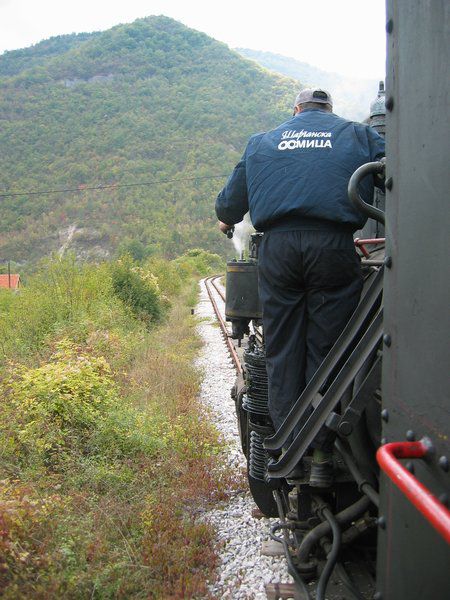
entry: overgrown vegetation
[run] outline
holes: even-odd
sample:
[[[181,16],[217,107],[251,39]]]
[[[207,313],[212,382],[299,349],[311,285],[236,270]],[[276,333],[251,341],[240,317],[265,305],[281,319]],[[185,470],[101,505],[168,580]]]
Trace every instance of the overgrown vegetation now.
[[[159,253],[172,258],[196,245],[221,254],[229,250],[225,237],[218,236],[213,208],[214,200],[235,163],[239,160],[250,134],[269,129],[288,118],[299,83],[266,71],[216,41],[169,18],[153,16],[97,33],[56,37],[26,49],[7,52],[0,56],[0,192],[45,189],[81,189],[81,193],[69,192],[44,195],[4,197],[0,204],[0,260],[24,261],[43,256],[64,245],[69,228],[76,226],[69,245],[81,256],[102,257],[119,247],[140,260]],[[83,190],[99,184],[111,185],[107,190]],[[140,181],[149,183],[142,187],[136,186]],[[116,184],[132,185],[120,189]]]
[[[111,265],[79,265],[71,258],[49,260],[17,296],[6,290],[0,294],[1,379],[0,386],[0,594],[5,598],[185,598],[206,595],[205,579],[216,563],[212,530],[197,517],[205,503],[223,497],[233,481],[220,462],[221,440],[197,400],[199,376],[191,364],[199,345],[189,310],[196,298],[196,277],[220,266],[220,259],[203,251],[193,251],[171,262],[154,257],[139,266],[126,257]]]

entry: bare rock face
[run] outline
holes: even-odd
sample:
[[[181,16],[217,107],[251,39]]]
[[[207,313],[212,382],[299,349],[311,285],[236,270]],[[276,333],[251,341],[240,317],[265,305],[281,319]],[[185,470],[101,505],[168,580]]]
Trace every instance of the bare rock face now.
[[[67,88],[72,88],[85,83],[107,83],[113,81],[116,75],[110,73],[106,75],[95,75],[86,79],[82,78],[76,78],[68,79],[61,80],[61,83]]]
[[[102,232],[93,227],[79,227],[75,224],[72,224],[67,227],[58,231],[59,244],[58,253],[61,258],[67,252],[73,252],[79,260],[88,261],[106,260],[111,257],[111,253],[109,236],[104,232]]]

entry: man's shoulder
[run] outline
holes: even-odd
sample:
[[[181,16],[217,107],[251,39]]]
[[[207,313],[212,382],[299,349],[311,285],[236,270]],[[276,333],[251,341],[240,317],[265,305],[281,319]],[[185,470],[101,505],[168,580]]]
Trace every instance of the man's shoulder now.
[[[370,126],[370,124],[354,120],[347,119],[339,116],[333,113],[336,122],[344,128],[351,128],[354,132],[359,140],[367,144],[367,140],[371,140],[373,137],[378,138],[380,137],[378,133]]]
[[[262,132],[254,134],[249,138],[246,149],[246,153],[248,153],[248,151],[253,149],[258,146],[263,137],[265,136],[267,132]]]
[[[260,140],[267,132],[260,132],[254,134],[249,138],[249,142],[247,143],[252,143]]]
[[[292,119],[284,122],[272,129],[265,132],[256,133],[251,136],[247,144],[247,148],[254,148],[258,146],[263,139],[268,137],[269,139],[277,135],[279,131],[284,129],[292,124]]]
[[[356,127],[359,125],[364,125],[362,124],[357,122],[357,121],[343,117],[335,113],[331,112],[332,113],[321,113],[327,115],[327,118],[334,123],[337,124],[348,127]]]
[[[364,139],[371,147],[373,144],[384,147],[384,139],[369,123],[356,122],[352,122],[354,126],[356,135],[360,138]]]

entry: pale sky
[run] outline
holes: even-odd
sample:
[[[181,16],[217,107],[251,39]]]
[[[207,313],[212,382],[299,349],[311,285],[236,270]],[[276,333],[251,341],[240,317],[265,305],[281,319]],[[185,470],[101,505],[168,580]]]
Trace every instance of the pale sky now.
[[[29,46],[49,37],[68,33],[104,30],[120,23],[125,23],[153,14],[162,14],[172,17],[233,47],[240,47],[273,52],[298,59],[325,70],[352,76],[383,79],[385,74],[385,0],[278,0],[272,1],[216,0],[0,0],[0,52]]]

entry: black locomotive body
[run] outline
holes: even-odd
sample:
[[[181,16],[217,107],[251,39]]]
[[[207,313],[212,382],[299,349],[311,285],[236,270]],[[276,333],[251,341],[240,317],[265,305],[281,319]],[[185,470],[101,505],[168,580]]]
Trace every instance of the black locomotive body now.
[[[386,161],[361,167],[350,180],[349,197],[371,218],[356,243],[361,254],[365,282],[361,301],[345,329],[279,430],[275,432],[268,413],[263,331],[257,291],[257,250],[260,233],[252,236],[248,260],[232,261],[227,264],[227,317],[232,323],[234,338],[247,340],[242,356],[244,374],[237,379],[234,394],[243,450],[247,458],[250,489],[262,513],[280,518],[271,534],[284,545],[299,598],[310,597],[305,581],[317,579],[316,599],[323,598],[333,569],[345,586],[344,598],[375,598],[386,600],[442,599],[450,596],[450,557],[449,466],[450,462],[448,369],[449,311],[448,245],[443,232],[448,230],[450,210],[448,203],[450,181],[448,134],[441,124],[449,119],[450,86],[446,68],[449,41],[450,6],[443,0],[428,4],[389,0],[387,30],[388,49],[386,141]],[[311,441],[323,427],[337,434],[334,452],[335,480],[333,487],[322,491],[309,487],[308,467]],[[386,198],[378,193],[371,208],[358,197],[358,181],[369,173],[385,173]],[[372,107],[372,124],[383,133],[384,88],[380,88],[379,97]],[[356,547],[360,563],[357,573],[347,572],[343,563]],[[306,469],[303,475],[290,477],[290,473],[302,458]]]

